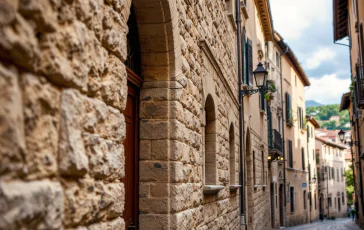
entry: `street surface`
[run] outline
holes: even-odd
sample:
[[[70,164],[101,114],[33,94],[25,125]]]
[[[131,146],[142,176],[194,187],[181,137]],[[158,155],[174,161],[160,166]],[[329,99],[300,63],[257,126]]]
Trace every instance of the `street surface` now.
[[[284,228],[284,230],[334,230],[360,230],[360,228],[350,219],[352,218],[338,218],[340,219],[332,220],[325,220],[322,222],[320,221],[309,224],[301,225],[292,227]]]

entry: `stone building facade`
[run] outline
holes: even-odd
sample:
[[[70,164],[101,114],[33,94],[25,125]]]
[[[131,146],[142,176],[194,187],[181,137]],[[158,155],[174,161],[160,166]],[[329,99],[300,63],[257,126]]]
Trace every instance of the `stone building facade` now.
[[[239,191],[230,188],[232,184],[238,184],[239,154],[238,98],[235,25],[225,1],[157,0],[129,0],[15,1],[5,0],[0,3],[0,85],[2,93],[0,115],[0,166],[0,229],[18,229],[24,227],[31,229],[126,229],[135,225],[140,229],[237,229],[239,225]]]

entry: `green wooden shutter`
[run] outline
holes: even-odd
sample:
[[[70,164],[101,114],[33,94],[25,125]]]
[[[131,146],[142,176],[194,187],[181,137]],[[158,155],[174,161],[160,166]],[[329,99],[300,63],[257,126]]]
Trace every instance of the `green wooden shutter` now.
[[[246,77],[246,70],[247,72],[246,67],[247,66],[246,59],[247,61],[246,54],[246,40],[245,29],[243,29],[242,32],[242,48],[241,52],[242,58],[242,73],[241,78],[242,76],[242,82],[243,84],[247,84]]]
[[[247,41],[246,46],[246,81],[247,82],[245,83],[252,87],[253,87],[253,59],[252,42],[253,41],[248,38]]]

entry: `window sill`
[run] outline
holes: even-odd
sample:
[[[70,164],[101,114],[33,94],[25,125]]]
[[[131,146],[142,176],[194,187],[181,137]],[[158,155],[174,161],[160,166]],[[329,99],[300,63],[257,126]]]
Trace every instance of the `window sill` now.
[[[294,127],[293,122],[286,122],[286,125],[290,127],[293,127],[293,125]]]
[[[229,187],[230,191],[232,191],[233,192],[238,190],[241,186],[242,185],[230,185]]]
[[[206,194],[216,194],[221,190],[225,188],[225,186],[219,185],[205,185],[203,188],[203,193]]]
[[[262,115],[266,115],[266,111],[261,109],[260,110],[260,114]]]

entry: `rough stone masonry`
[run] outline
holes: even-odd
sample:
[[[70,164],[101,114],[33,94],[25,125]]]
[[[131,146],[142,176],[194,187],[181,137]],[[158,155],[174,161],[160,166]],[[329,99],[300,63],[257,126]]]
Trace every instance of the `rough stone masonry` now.
[[[140,96],[140,143],[139,212],[140,229],[235,229],[239,224],[238,193],[229,190],[229,160],[235,165],[234,180],[238,177],[238,145],[229,156],[229,127],[234,127],[234,146],[238,143],[238,116],[235,29],[228,17],[225,1],[182,0],[71,0],[0,0],[0,229],[125,229],[123,218],[125,191],[122,181],[125,171],[124,141],[126,133],[124,113],[127,97],[127,74],[126,70],[128,21],[131,4],[135,4],[139,31],[144,81]],[[203,195],[204,177],[204,147],[205,101],[209,94],[213,99],[216,117],[216,184],[225,186],[216,196]]]

